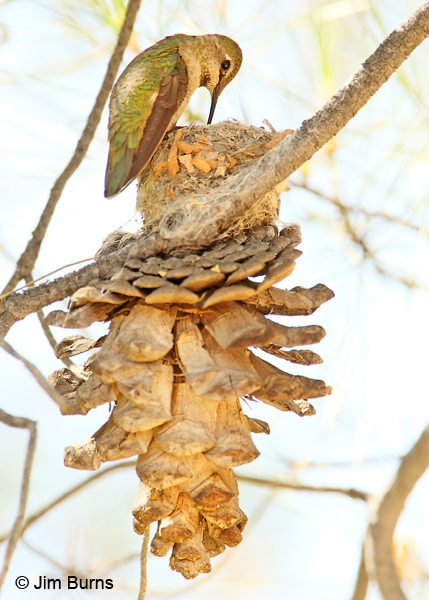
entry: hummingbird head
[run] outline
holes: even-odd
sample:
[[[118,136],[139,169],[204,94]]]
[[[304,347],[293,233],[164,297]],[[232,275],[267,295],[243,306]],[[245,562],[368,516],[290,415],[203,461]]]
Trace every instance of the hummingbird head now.
[[[208,120],[208,124],[211,124],[218,98],[223,90],[235,76],[240,68],[242,61],[242,52],[237,43],[228,37],[216,34],[204,36],[206,52],[203,54],[201,62],[201,79],[200,86],[204,86],[210,91],[212,99],[210,111]]]

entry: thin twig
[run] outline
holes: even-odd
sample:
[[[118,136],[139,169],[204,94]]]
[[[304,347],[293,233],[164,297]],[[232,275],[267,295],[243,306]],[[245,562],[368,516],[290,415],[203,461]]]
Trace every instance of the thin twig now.
[[[9,568],[10,562],[18,541],[22,534],[26,505],[28,496],[30,477],[36,444],[37,434],[37,427],[36,422],[26,418],[18,417],[13,416],[0,409],[0,420],[4,423],[12,427],[28,429],[30,434],[27,450],[22,481],[20,498],[17,516],[9,534],[9,540],[5,555],[2,573],[0,576],[0,591],[1,589]]]
[[[9,344],[4,340],[0,342],[0,347],[1,347],[12,356],[18,360],[20,360],[31,373],[36,380],[39,384],[44,390],[60,408],[64,405],[64,399],[62,395],[52,388],[46,379],[36,366],[21,355]]]
[[[140,587],[139,589],[138,600],[144,600],[146,594],[147,584],[147,562],[148,550],[150,534],[150,524],[144,529],[144,534],[142,547],[140,564],[141,566]]]
[[[136,461],[131,461],[113,465],[92,475],[82,482],[67,491],[43,507],[38,511],[29,516],[25,521],[22,527],[22,534],[33,524],[53,508],[61,503],[90,484],[104,476],[110,472],[119,469],[135,467],[136,465]],[[9,537],[10,532],[0,535],[0,543],[4,542]]]
[[[116,464],[96,473],[72,488],[27,518],[23,526],[23,534],[29,526],[30,526],[53,508],[85,487],[110,472],[114,470],[125,468],[131,468],[136,466],[136,461],[127,462]],[[314,487],[288,483],[265,479],[256,478],[242,475],[236,475],[237,479],[251,484],[262,485],[273,488],[293,489],[299,491],[328,492],[345,494],[351,497],[358,499],[367,500],[368,496],[366,493],[356,490],[347,490],[340,488]],[[0,535],[0,544],[8,538],[9,533]]]
[[[342,129],[382,86],[397,69],[429,34],[429,0],[426,0],[387,37],[344,86],[337,90],[330,100],[313,116],[249,167],[231,176],[220,186],[208,193],[192,196],[192,201],[184,208],[183,197],[170,203],[159,224],[159,233],[169,239],[170,244],[179,245],[184,238],[188,244],[210,241],[227,228],[233,220],[241,217],[267,194],[284,181]]]
[[[37,315],[38,319],[44,333],[52,349],[55,350],[57,343],[52,333],[50,328],[46,322],[45,316],[42,310],[38,310]],[[63,358],[62,361],[67,367],[72,368],[76,366],[71,359],[67,358]],[[25,278],[27,287],[34,286],[34,281],[32,281],[32,273]]]
[[[64,565],[58,562],[42,550],[38,549],[33,546],[25,539],[21,535],[22,542],[30,551],[46,560],[46,561],[50,563],[56,568],[66,574],[71,571]]]
[[[152,249],[152,256],[161,251],[167,252],[183,243],[184,238],[189,245],[202,240],[204,245],[208,244],[235,219],[241,217],[277,185],[282,182],[314,155],[314,153],[335,136],[380,88],[410,54],[429,34],[429,0],[427,0],[401,24],[394,31],[364,63],[346,84],[336,92],[328,103],[293,133],[289,135],[250,167],[230,176],[223,184],[211,192],[192,197],[192,201],[184,208],[183,199],[171,203],[160,224],[160,233],[151,235],[143,242],[145,258]],[[119,257],[128,252],[126,248],[102,258],[94,264],[46,285],[0,301],[0,336],[5,334],[16,321],[52,302],[63,299],[78,289],[78,285],[86,285],[92,277],[97,277],[99,273],[108,271],[112,261],[119,261]]]
[[[138,558],[141,558],[141,552],[133,553],[114,560],[106,565],[93,571],[95,573],[99,575],[105,573],[111,573],[115,569],[129,562],[133,561]]]
[[[352,489],[347,489],[323,486],[319,487],[292,483],[268,479],[259,478],[242,475],[236,475],[237,480],[255,485],[260,485],[274,488],[289,489],[299,491],[304,491],[320,493],[333,493],[342,494],[354,499],[359,499],[366,502],[370,496],[365,492],[351,488]]]
[[[22,319],[29,314],[37,311],[53,302],[60,301],[69,296],[78,289],[88,284],[92,279],[109,277],[122,266],[137,240],[131,240],[127,245],[110,254],[102,256],[92,263],[79,270],[68,274],[51,282],[30,288],[21,293],[14,293],[0,301],[0,339],[5,336],[12,325],[17,321]],[[143,238],[136,236],[139,242],[138,250],[140,258],[144,259],[164,251],[166,246],[165,241],[156,232]]]
[[[293,186],[303,189],[322,199],[323,199],[336,206],[343,213],[359,213],[368,218],[381,218],[414,230],[417,231],[421,231],[424,233],[428,233],[425,229],[387,213],[371,211],[360,207],[347,205],[340,201],[339,198],[325,194],[313,188],[306,183],[300,183],[293,181]]]
[[[32,272],[48,227],[64,188],[67,182],[80,165],[87,152],[101,118],[102,113],[115,79],[126,48],[128,44],[139,8],[141,0],[129,0],[123,25],[120,31],[115,49],[109,61],[106,73],[93,107],[88,117],[87,122],[71,159],[52,187],[48,201],[38,223],[26,248],[19,259],[14,273],[3,291],[4,294],[14,289],[21,279]]]

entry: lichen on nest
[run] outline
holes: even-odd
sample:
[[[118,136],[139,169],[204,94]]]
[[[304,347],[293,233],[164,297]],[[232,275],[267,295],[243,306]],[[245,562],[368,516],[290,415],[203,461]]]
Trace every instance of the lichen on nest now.
[[[137,208],[144,220],[144,226],[152,231],[156,229],[166,210],[173,201],[177,203],[190,203],[193,197],[222,185],[227,178],[248,167],[267,152],[291,130],[279,133],[268,131],[261,127],[257,127],[230,120],[209,126],[194,124],[172,131],[166,136],[149,164],[141,174],[138,183]],[[287,185],[270,192],[245,215],[231,224],[225,235],[232,236],[243,229],[250,230],[261,226],[272,225],[278,220],[280,204],[280,192],[288,190]]]

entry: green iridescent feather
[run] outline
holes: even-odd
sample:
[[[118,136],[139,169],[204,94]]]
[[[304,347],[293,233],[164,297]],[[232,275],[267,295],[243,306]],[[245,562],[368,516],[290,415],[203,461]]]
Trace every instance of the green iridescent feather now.
[[[179,43],[182,36],[178,35],[160,41],[137,56],[128,66],[121,75],[113,89],[110,102],[109,135],[110,148],[105,183],[105,197],[110,197],[118,193],[125,186],[135,152],[139,145],[148,119],[151,113],[154,99],[160,88],[162,80],[170,74],[175,68],[179,59]]]

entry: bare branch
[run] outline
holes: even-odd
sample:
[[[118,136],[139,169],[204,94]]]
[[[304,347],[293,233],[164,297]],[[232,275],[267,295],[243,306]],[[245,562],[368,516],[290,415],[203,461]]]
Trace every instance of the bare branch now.
[[[55,403],[59,405],[60,407],[64,405],[64,398],[50,386],[48,382],[43,375],[34,364],[29,361],[22,356],[9,344],[4,340],[0,342],[0,347],[1,347],[12,356],[23,363],[33,376],[39,384],[52,399]]]
[[[416,231],[421,231],[424,233],[429,233],[425,229],[398,217],[382,212],[370,211],[361,207],[347,205],[340,201],[338,197],[329,196],[313,188],[306,183],[299,183],[294,181],[292,186],[304,189],[322,199],[323,199],[336,206],[342,214],[355,213],[361,214],[369,219],[380,218]]]
[[[188,243],[211,240],[221,231],[227,228],[232,220],[240,217],[276,186],[285,180],[343,128],[380,88],[410,54],[429,34],[429,0],[425,0],[403,23],[398,26],[363,64],[347,83],[335,93],[325,106],[293,133],[289,135],[250,167],[231,177],[209,195],[205,194],[192,197],[192,201],[185,207],[183,201],[171,203],[160,224],[160,232],[162,236],[177,244],[185,238]]]
[[[428,424],[410,451],[402,459],[399,467],[387,489],[382,495],[374,499],[374,504],[370,508],[369,526],[365,542],[365,560],[367,569],[371,578],[378,582],[380,592],[386,600],[405,600],[405,596],[401,588],[395,566],[393,552],[393,536],[396,525],[407,498],[417,482],[429,466],[429,426]]]
[[[179,245],[186,239],[189,245],[199,240],[205,245],[209,243],[236,218],[241,216],[267,193],[297,169],[344,127],[429,33],[429,0],[427,0],[388,37],[354,75],[347,84],[337,91],[327,104],[297,130],[289,135],[250,167],[229,178],[211,193],[193,197],[186,208],[182,198],[179,204],[172,202],[161,223],[160,234],[149,235],[140,246],[140,255],[152,255],[169,250]],[[100,277],[128,254],[129,248],[123,248],[76,272],[34,289],[0,300],[0,335],[4,336],[13,323],[55,301],[61,300],[89,282],[94,277]],[[20,278],[26,269],[20,267]]]
[[[28,517],[23,524],[21,535],[34,523],[41,518],[53,508],[84,488],[95,481],[106,475],[110,472],[118,469],[131,468],[136,466],[136,461],[130,461],[116,464],[98,472],[89,477],[66,492]],[[10,532],[0,535],[0,544],[9,538]]]
[[[240,481],[256,485],[260,485],[275,488],[289,489],[299,491],[305,491],[323,493],[336,493],[346,495],[354,499],[359,499],[365,501],[369,500],[369,494],[359,490],[320,486],[322,487],[314,486],[310,486],[268,479],[258,478],[237,474],[236,475],[237,480]]]
[[[182,198],[178,206],[174,201],[161,222],[160,234],[153,234],[145,239],[139,251],[147,256],[170,250],[179,245],[186,239],[188,244],[201,240],[207,244],[234,219],[241,216],[267,193],[297,169],[344,127],[409,55],[429,34],[429,0],[427,0],[391,34],[353,76],[349,82],[334,94],[330,101],[310,119],[304,122],[300,128],[288,136],[249,168],[231,177],[208,195],[194,196],[186,208]],[[53,282],[0,301],[0,335],[5,335],[14,322],[57,300],[61,300],[89,282],[93,277],[101,277],[114,263],[127,255],[129,249],[125,248],[107,256],[101,257],[97,262]]]
[[[57,343],[52,333],[50,328],[46,322],[45,316],[42,310],[37,311],[37,316],[43,331],[52,349],[55,350]],[[69,358],[65,358],[61,361],[68,367],[75,367],[74,363]],[[27,286],[31,286],[35,284],[32,280],[32,274],[30,274],[25,277],[25,279]]]
[[[0,301],[0,338],[5,336],[7,332],[14,323],[31,313],[36,312],[42,308],[54,302],[62,300],[89,283],[92,279],[97,278],[103,279],[107,275],[111,276],[112,272],[116,267],[120,268],[128,255],[133,243],[129,245],[100,258],[95,262],[65,276],[36,287],[32,287],[21,293],[15,293]],[[143,258],[157,254],[165,248],[165,242],[158,234],[153,234],[140,241],[139,248],[139,256]]]
[[[37,436],[37,427],[35,422],[27,418],[17,417],[11,415],[0,409],[0,420],[4,423],[12,427],[28,429],[30,433],[26,456],[22,481],[18,513],[9,535],[9,542],[6,551],[2,572],[0,575],[0,591],[7,574],[12,556],[17,544],[19,538],[21,537],[28,494],[30,478]]]
[[[364,549],[362,549],[361,557],[359,567],[357,578],[355,585],[354,591],[351,600],[365,600],[366,595],[369,581],[368,574],[366,568],[365,562]]]
[[[40,556],[45,560],[50,563],[56,568],[61,571],[65,574],[69,573],[69,569],[64,565],[58,562],[47,554],[41,550],[36,548],[32,545],[25,539],[22,536],[22,543],[32,552]]]
[[[147,561],[148,549],[150,533],[150,525],[148,525],[144,532],[144,537],[142,547],[140,565],[141,563],[141,572],[140,585],[138,597],[138,600],[144,600],[146,594],[147,582]]]
[[[57,204],[61,196],[66,183],[77,169],[85,156],[101,118],[102,113],[115,79],[126,48],[128,44],[139,8],[141,0],[129,0],[123,25],[120,31],[115,49],[109,61],[106,73],[93,107],[88,117],[87,122],[71,159],[52,187],[48,201],[38,223],[26,248],[17,263],[15,271],[2,293],[6,293],[14,289],[20,280],[31,273],[37,260],[42,242]]]

